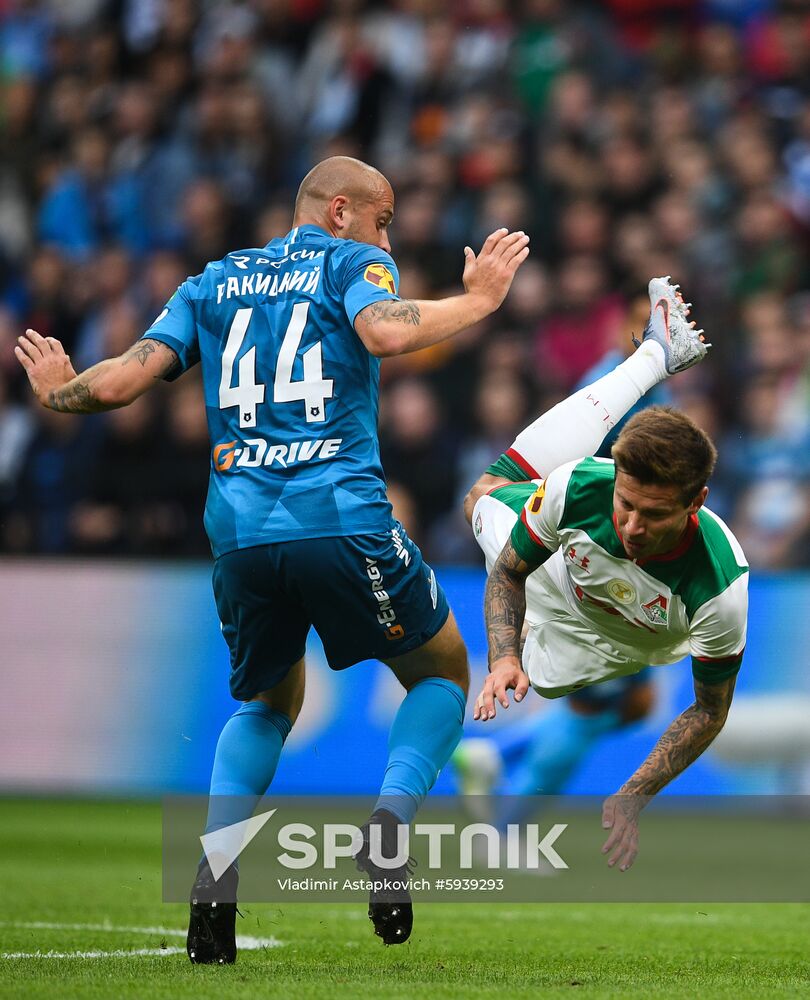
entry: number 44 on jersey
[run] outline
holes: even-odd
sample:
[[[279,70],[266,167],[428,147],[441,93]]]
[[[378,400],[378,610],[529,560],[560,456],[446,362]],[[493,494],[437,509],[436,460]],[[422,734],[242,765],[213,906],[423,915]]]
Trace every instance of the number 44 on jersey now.
[[[325,402],[333,397],[334,380],[323,378],[321,342],[317,342],[302,354],[303,378],[298,380],[292,378],[293,366],[300,347],[308,316],[309,301],[295,303],[278,355],[273,390],[273,403],[305,402],[306,423],[325,422]],[[253,312],[253,308],[239,308],[236,313],[230,327],[222,357],[222,368],[219,392],[219,408],[239,407],[239,428],[251,428],[256,426],[256,415],[258,406],[265,403],[265,385],[256,381],[256,346],[251,346],[240,359],[238,366],[238,382],[232,385],[234,363],[245,341]]]

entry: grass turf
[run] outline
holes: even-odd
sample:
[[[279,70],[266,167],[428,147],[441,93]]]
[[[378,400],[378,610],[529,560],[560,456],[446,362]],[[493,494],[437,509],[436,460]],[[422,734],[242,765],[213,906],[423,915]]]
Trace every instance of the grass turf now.
[[[810,906],[801,904],[426,904],[418,907],[413,937],[404,947],[386,948],[374,937],[363,909],[354,905],[246,905],[237,932],[260,939],[276,938],[281,945],[242,951],[234,968],[191,967],[185,955],[167,950],[184,947],[186,907],[161,903],[160,808],[157,804],[34,800],[0,800],[0,882],[3,904],[0,925],[0,997],[39,998],[213,998],[282,997],[288,1000],[324,995],[337,998],[536,998],[538,994],[586,997],[798,997],[810,994],[807,947],[810,936]],[[165,954],[128,954],[138,949],[163,949]]]

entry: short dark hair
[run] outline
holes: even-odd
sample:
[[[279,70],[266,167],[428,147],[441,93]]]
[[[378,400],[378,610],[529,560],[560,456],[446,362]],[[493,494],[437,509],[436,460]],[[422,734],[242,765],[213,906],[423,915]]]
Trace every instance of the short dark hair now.
[[[705,486],[715,466],[717,451],[708,435],[684,413],[667,406],[651,406],[634,415],[626,424],[612,447],[612,455],[617,469],[647,485],[678,486],[683,504],[688,504]]]

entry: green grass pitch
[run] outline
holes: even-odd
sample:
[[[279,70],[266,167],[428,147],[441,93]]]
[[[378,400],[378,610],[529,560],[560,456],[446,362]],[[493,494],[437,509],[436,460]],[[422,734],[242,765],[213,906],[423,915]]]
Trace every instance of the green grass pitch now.
[[[413,938],[402,947],[386,948],[374,936],[362,906],[344,905],[246,906],[237,930],[252,940],[233,968],[190,967],[184,951],[186,907],[161,903],[160,808],[158,804],[0,799],[0,997],[58,1000],[65,998],[279,998],[450,998],[508,997],[512,1000],[549,995],[595,998],[793,997],[810,996],[810,906],[795,904],[590,904],[424,904],[417,909]]]

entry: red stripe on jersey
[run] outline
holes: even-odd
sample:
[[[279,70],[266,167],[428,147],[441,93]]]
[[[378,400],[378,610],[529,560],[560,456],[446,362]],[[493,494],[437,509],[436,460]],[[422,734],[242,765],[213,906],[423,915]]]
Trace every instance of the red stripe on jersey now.
[[[704,663],[711,663],[716,664],[731,663],[742,657],[745,647],[738,653],[730,656],[717,658],[700,656],[693,656],[692,658]]]
[[[510,480],[503,479],[502,481],[493,486],[489,489],[485,491],[482,495],[489,496],[493,494],[497,490],[501,488],[506,485],[514,485]]]
[[[523,525],[526,529],[533,543],[539,547],[545,549],[546,547],[540,538],[533,530],[529,524],[526,515],[525,507],[521,512],[521,516],[520,519]]]
[[[650,556],[646,559],[638,561],[640,566],[643,562],[652,561],[668,561],[676,559],[685,553],[692,544],[696,535],[699,524],[697,515],[692,514],[689,518],[683,534],[677,545],[670,551],[657,555]]]
[[[636,559],[635,561],[638,566],[643,566],[649,562],[670,561],[680,557],[690,548],[698,531],[699,523],[697,515],[693,514],[689,517],[683,533],[675,547],[667,552]],[[624,540],[619,527],[615,511],[612,517],[612,521],[616,535],[624,547]],[[625,558],[631,558],[624,549]]]

